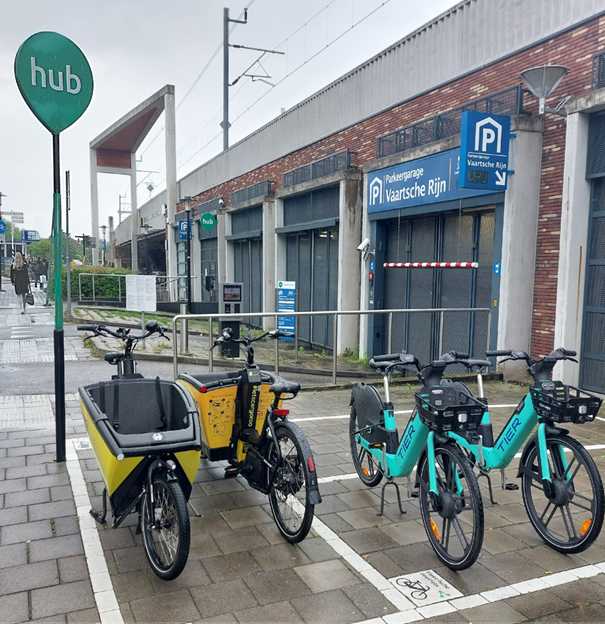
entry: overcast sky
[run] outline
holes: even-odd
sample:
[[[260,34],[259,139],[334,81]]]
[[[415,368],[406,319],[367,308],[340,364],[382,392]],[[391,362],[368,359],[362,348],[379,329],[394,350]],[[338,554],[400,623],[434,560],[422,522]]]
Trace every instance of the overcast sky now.
[[[0,0],[2,19],[0,23],[0,190],[4,195],[1,209],[24,212],[24,229],[37,229],[43,238],[50,234],[52,214],[52,136],[35,118],[20,95],[14,77],[14,58],[21,43],[38,31],[56,31],[71,39],[82,49],[91,66],[95,83],[91,106],[77,122],[61,134],[62,193],[66,169],[71,171],[70,233],[91,235],[90,205],[89,142],[116,121],[166,84],[175,84],[177,148],[177,175],[179,179],[222,150],[219,122],[222,118],[222,49],[200,77],[223,39],[223,6],[229,6],[231,18],[237,18],[248,5],[248,25],[237,25],[231,35],[231,43],[282,51],[285,55],[266,55],[249,73],[270,75],[265,82],[243,77],[230,90],[231,144],[246,135],[385,48],[455,4],[455,0],[145,0]],[[147,185],[155,186],[152,195],[165,186],[163,119],[162,115],[139,150],[138,198],[139,206],[151,197]],[[118,224],[119,195],[125,205],[130,202],[128,178],[101,174],[99,178],[99,223],[104,225],[111,214]],[[260,56],[257,52],[232,48],[230,80],[234,81]]]

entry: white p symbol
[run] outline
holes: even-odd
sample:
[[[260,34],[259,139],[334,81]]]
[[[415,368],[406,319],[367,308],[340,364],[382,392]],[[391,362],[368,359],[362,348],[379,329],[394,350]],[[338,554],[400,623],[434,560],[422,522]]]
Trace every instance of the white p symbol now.
[[[494,143],[496,136],[495,131],[491,128],[483,128],[482,133],[482,144],[481,151],[486,153],[488,145]]]

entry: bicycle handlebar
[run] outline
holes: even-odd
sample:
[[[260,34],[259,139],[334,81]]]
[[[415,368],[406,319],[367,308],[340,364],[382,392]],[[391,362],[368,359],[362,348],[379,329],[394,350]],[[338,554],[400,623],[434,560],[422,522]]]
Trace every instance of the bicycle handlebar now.
[[[570,360],[577,363],[574,357],[578,354],[573,350],[568,350],[560,346],[545,357],[533,360],[525,351],[503,350],[494,350],[486,351],[486,357],[505,357],[506,359],[500,361],[500,363],[511,360],[524,360],[528,365],[528,372],[535,381],[542,381],[550,378],[553,369],[557,362],[563,360]]]

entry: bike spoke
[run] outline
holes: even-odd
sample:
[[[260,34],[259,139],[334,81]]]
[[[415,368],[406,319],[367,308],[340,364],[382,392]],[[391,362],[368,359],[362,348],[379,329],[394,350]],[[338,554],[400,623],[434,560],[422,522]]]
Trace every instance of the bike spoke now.
[[[442,540],[441,538],[442,547],[448,552],[451,524],[448,519],[444,518],[442,528]]]
[[[553,506],[553,509],[551,513],[546,522],[544,522],[544,518],[547,512],[551,506],[552,504],[549,500],[542,514],[540,517],[540,521],[546,526],[548,525],[553,516],[556,511],[556,506]]]
[[[451,522],[453,525],[457,536],[462,546],[464,551],[469,547],[469,543],[463,530],[459,522],[458,518],[454,518]]]
[[[577,534],[575,530],[575,526],[573,521],[573,517],[569,508],[568,504],[561,507],[561,512],[566,531],[569,539],[577,539]]]

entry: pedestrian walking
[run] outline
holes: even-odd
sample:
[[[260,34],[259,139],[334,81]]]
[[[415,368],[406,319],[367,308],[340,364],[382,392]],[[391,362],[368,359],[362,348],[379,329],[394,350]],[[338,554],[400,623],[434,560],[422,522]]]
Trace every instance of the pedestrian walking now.
[[[14,285],[15,293],[20,297],[21,310],[21,314],[25,314],[26,306],[26,297],[30,289],[30,284],[27,265],[24,263],[23,258],[20,252],[16,252],[14,261],[11,267],[10,274],[11,283]]]

